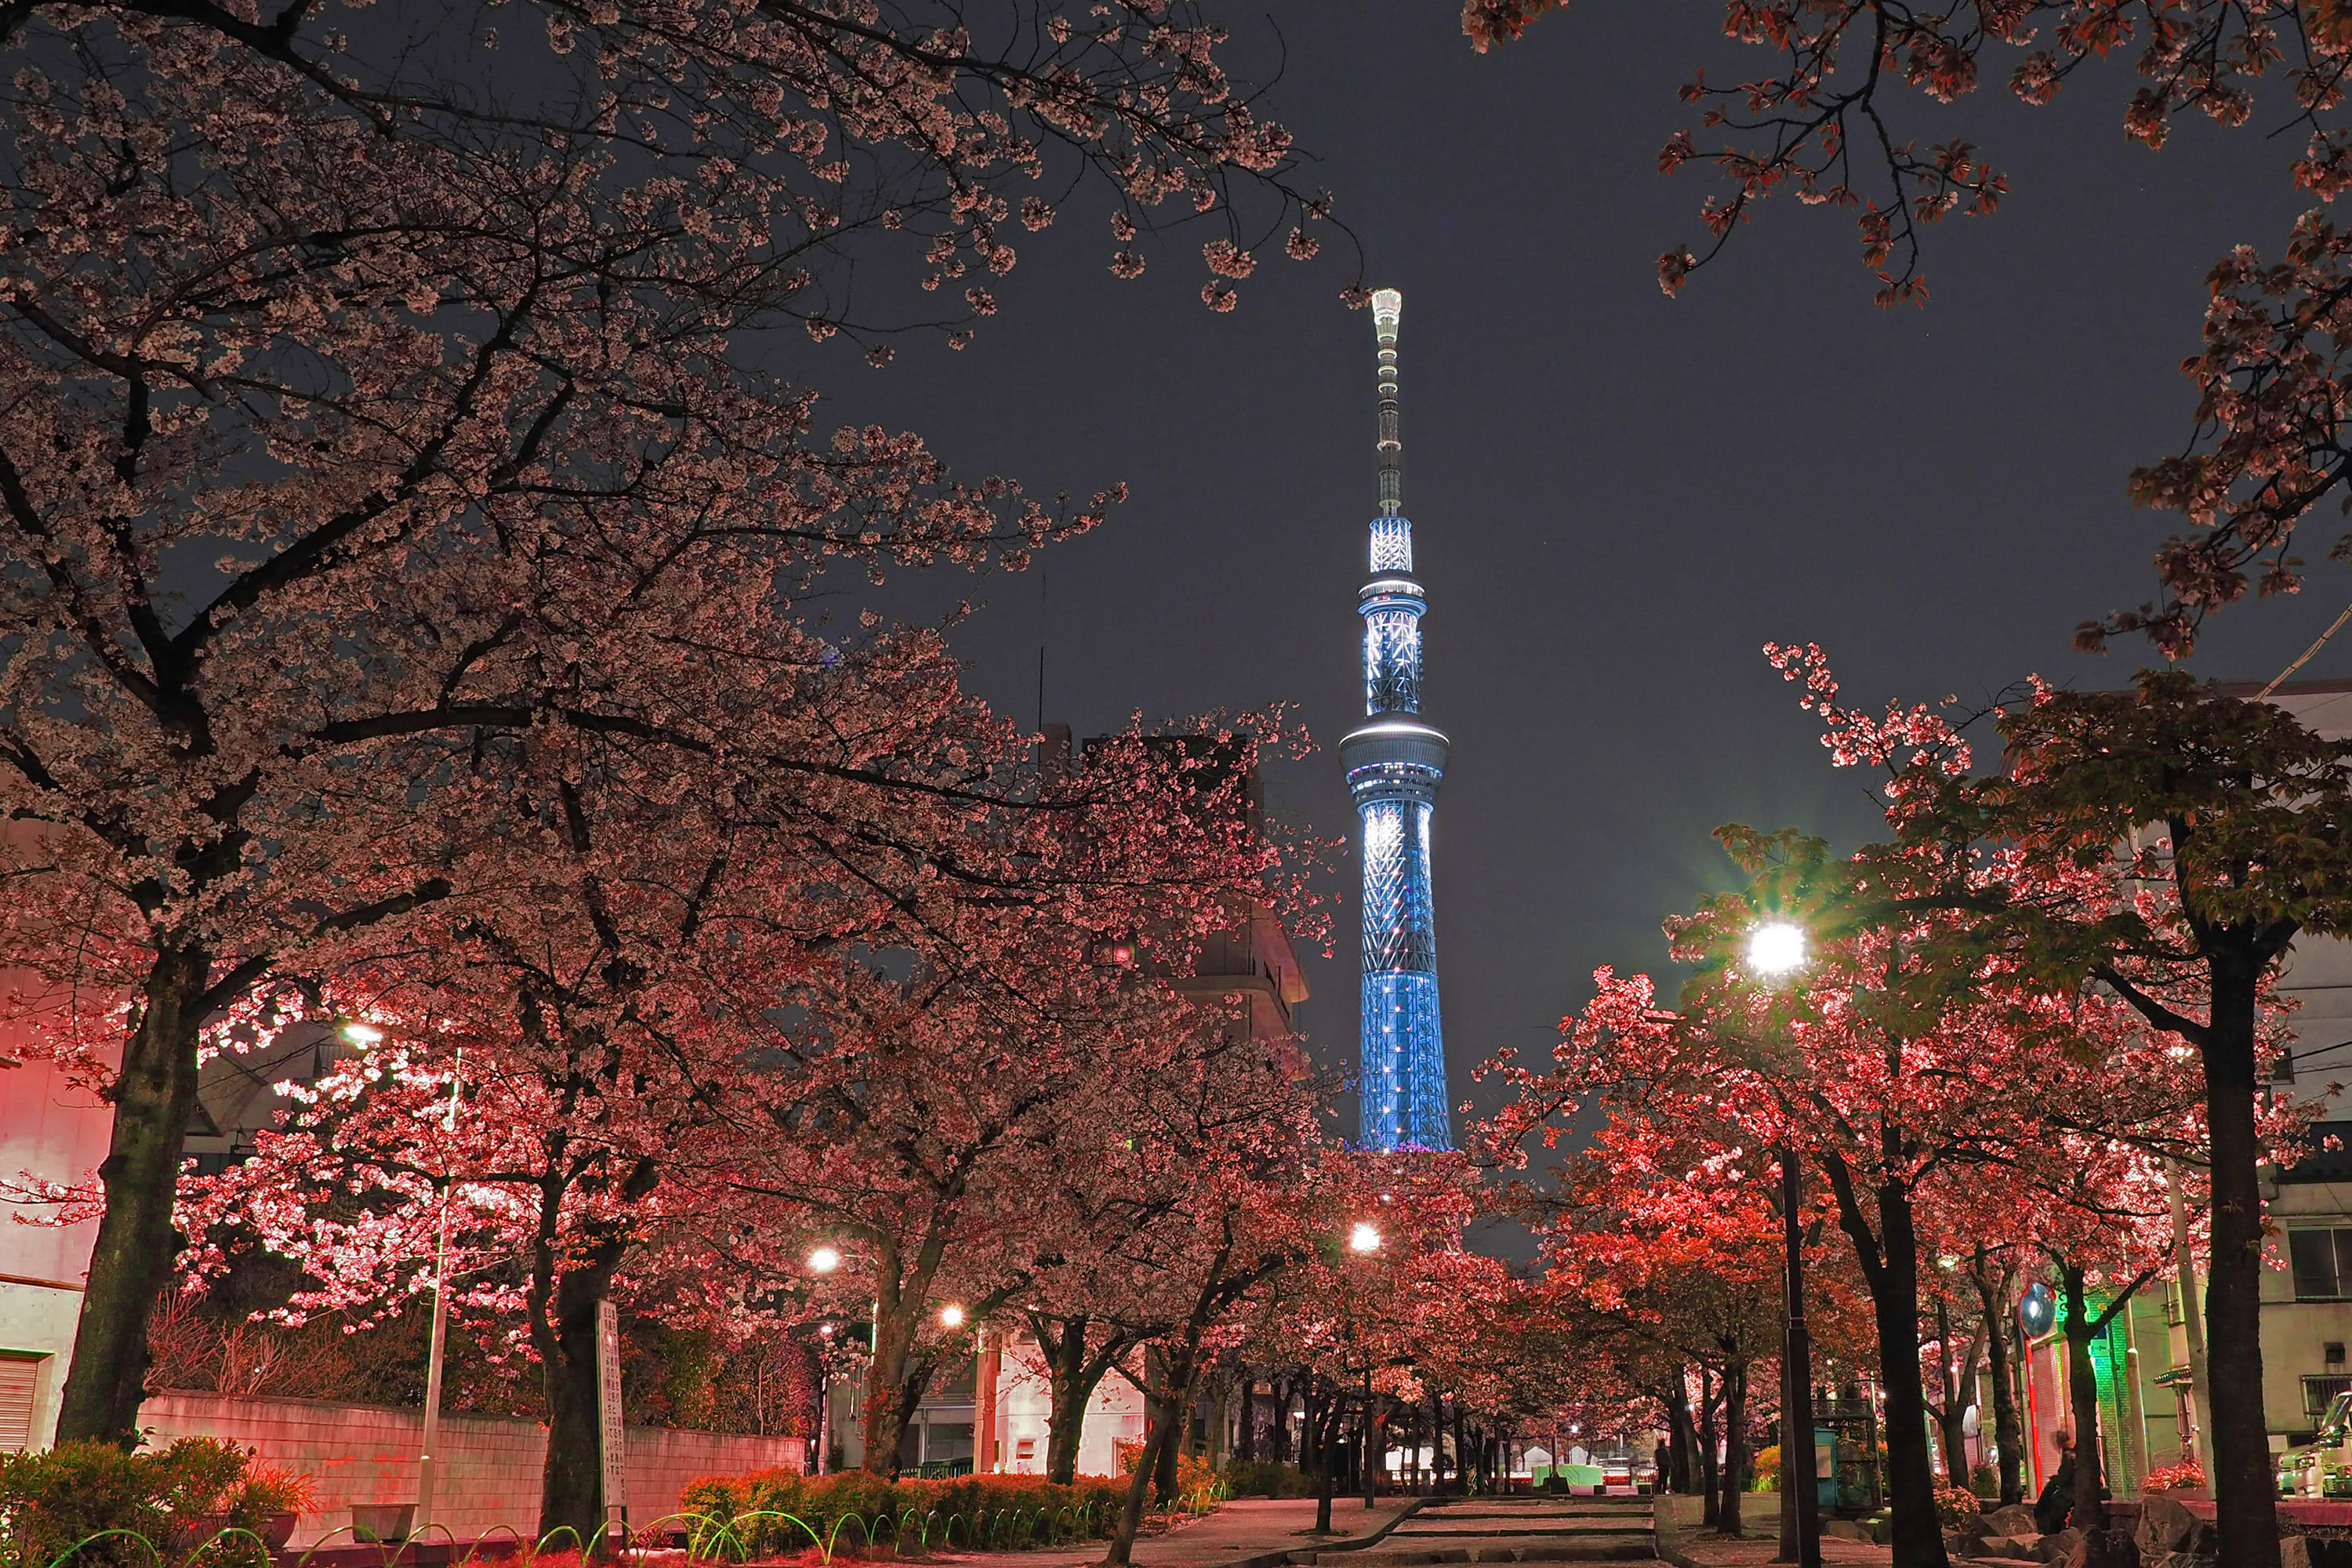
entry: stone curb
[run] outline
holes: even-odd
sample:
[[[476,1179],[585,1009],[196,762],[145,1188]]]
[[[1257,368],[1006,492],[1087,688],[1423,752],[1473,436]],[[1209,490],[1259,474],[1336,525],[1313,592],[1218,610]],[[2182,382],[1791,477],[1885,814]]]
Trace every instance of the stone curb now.
[[[1286,1548],[1234,1559],[1229,1563],[1220,1564],[1218,1568],[1285,1568],[1288,1565],[1313,1568],[1322,1556],[1349,1554],[1378,1543],[1407,1520],[1414,1517],[1433,1500],[1426,1497],[1417,1499],[1374,1531],[1357,1539],[1309,1548]],[[1341,1500],[1335,1497],[1335,1506]]]

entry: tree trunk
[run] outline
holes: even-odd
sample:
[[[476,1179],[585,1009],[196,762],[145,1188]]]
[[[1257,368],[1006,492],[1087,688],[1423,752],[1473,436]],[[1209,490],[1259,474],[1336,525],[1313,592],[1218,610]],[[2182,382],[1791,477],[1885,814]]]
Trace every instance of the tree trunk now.
[[[1309,1472],[1320,1473],[1331,1468],[1324,1463],[1320,1420],[1324,1403],[1318,1384],[1310,1379],[1301,1393],[1301,1422],[1298,1446],[1299,1464]]]
[[[1175,1507],[1180,1500],[1179,1459],[1189,1439],[1196,1370],[1188,1365],[1179,1382],[1174,1361],[1163,1359],[1160,1363],[1162,1370],[1161,1393],[1157,1401],[1146,1395],[1147,1424],[1157,1420],[1173,1435],[1169,1442],[1158,1445],[1152,1479],[1155,1502],[1162,1510]]]
[[[1891,1510],[1891,1568],[1951,1568],[1943,1545],[1943,1523],[1936,1513],[1936,1466],[1927,1442],[1927,1390],[1919,1380],[1919,1230],[1912,1217],[1911,1188],[1894,1179],[1874,1189],[1880,1221],[1874,1235],[1853,1184],[1853,1167],[1833,1152],[1824,1152],[1820,1166],[1837,1199],[1837,1227],[1845,1231],[1870,1292],[1870,1318],[1879,1339],[1879,1381],[1886,1399],[1886,1503]],[[1878,1161],[1892,1172],[1906,1167],[1907,1152],[1894,1123],[1881,1123]]]
[[[597,1361],[598,1317],[631,1239],[626,1221],[607,1221],[589,1228],[586,1245],[560,1253],[556,1245],[558,1221],[572,1184],[552,1177],[541,1190],[542,1215],[526,1303],[534,1349],[541,1358],[548,1417],[539,1527],[540,1542],[568,1533],[585,1559],[613,1550],[604,1537],[608,1517],[601,1458],[601,1390]],[[617,1186],[624,1205],[644,1199],[656,1184],[657,1169],[652,1161],[639,1161]],[[573,1267],[556,1271],[567,1258]]]
[[[1884,1261],[1873,1296],[1885,1393],[1891,1512],[1891,1559],[1894,1568],[1947,1568],[1948,1561],[1935,1495],[1918,1352],[1917,1247],[1908,1189],[1891,1184],[1877,1190]]]
[[[2090,1346],[2097,1332],[2091,1325],[2085,1297],[2084,1269],[2070,1264],[2061,1264],[2064,1317],[2063,1328],[2067,1349],[2067,1373],[2070,1413],[2075,1442],[2074,1488],[2069,1522],[2086,1533],[2103,1524],[2104,1451],[2101,1440],[2098,1391]]]
[[[556,1285],[547,1329],[553,1353],[542,1352],[542,1383],[547,1406],[547,1434],[538,1531],[541,1542],[567,1534],[586,1558],[605,1545],[600,1535],[607,1521],[601,1457],[601,1419],[597,1350],[599,1306],[606,1296],[614,1268],[609,1265],[567,1270]],[[567,1542],[553,1541],[558,1551]]]
[[[2008,1303],[2008,1283],[2014,1270],[2005,1270],[1997,1280],[1986,1277],[1983,1252],[1979,1248],[1974,1276],[1979,1296],[1992,1395],[2000,1500],[2005,1506],[2023,1501],[2022,1464],[2022,1435],[2010,1364],[2010,1353],[2014,1315]]]
[[[1685,1366],[1675,1366],[1667,1389],[1666,1407],[1669,1418],[1669,1478],[1660,1478],[1662,1484],[1676,1495],[1686,1495],[1692,1490],[1692,1472],[1696,1437],[1692,1421]]]
[[[1235,1457],[1242,1464],[1254,1463],[1257,1456],[1255,1436],[1256,1423],[1256,1383],[1254,1373],[1244,1370],[1240,1385],[1240,1416]]]
[[[1058,1333],[1049,1321],[1032,1315],[1029,1324],[1045,1354],[1049,1384],[1046,1467],[1046,1479],[1067,1486],[1075,1481],[1086,1411],[1093,1394],[1118,1355],[1110,1340],[1089,1352],[1090,1320],[1081,1317],[1059,1321]]]
[[[929,1359],[917,1356],[913,1342],[916,1331],[914,1313],[898,1310],[889,1293],[881,1300],[875,1331],[874,1353],[867,1363],[861,1432],[865,1449],[860,1468],[866,1473],[895,1479],[900,1472],[899,1447],[929,1378]]]
[[[2211,964],[2210,1020],[2202,1054],[2211,1158],[2210,1262],[2207,1295],[2207,1358],[2212,1397],[2209,1428],[2220,1560],[2236,1568],[2278,1568],[2280,1554],[2274,1475],[2263,1406],[2260,1299],[2263,1215],[2259,1187],[2255,1023],[2261,962],[2214,958]]]
[[[1719,1495],[1717,1488],[1718,1466],[1716,1418],[1717,1394],[1711,1372],[1703,1366],[1700,1371],[1700,1401],[1696,1429],[1698,1438],[1702,1503],[1702,1525],[1713,1525],[1718,1522]]]
[[[1944,1292],[1939,1288],[1935,1305],[1938,1348],[1937,1376],[1938,1402],[1932,1414],[1937,1426],[1947,1484],[1965,1489],[1966,1481],[1965,1437],[1961,1429],[1962,1413],[1959,1392],[1955,1388],[1957,1374],[1951,1358],[1952,1342],[1949,1310]]]
[[[1159,1469],[1161,1452],[1172,1449],[1176,1436],[1171,1424],[1163,1420],[1147,1425],[1144,1447],[1129,1479],[1128,1491],[1118,1529],[1106,1552],[1105,1568],[1128,1568],[1131,1563],[1133,1544],[1140,1528],[1153,1479]]]
[[[199,1012],[211,972],[211,954],[190,946],[158,952],[144,984],[137,1026],[126,1040],[116,1086],[110,1151],[98,1171],[106,1194],[81,1298],[72,1355],[60,1402],[57,1440],[93,1440],[135,1448],[148,1364],[148,1323],[183,1243],[172,1226],[185,1132],[196,1104]]]
[[[1937,1502],[1919,1354],[1917,1258],[1918,1249],[1910,1191],[1898,1181],[1874,1187],[1878,1226],[1874,1236],[1856,1194],[1852,1166],[1832,1152],[1820,1161],[1837,1198],[1841,1226],[1852,1241],[1871,1297],[1884,1394],[1888,1498],[1891,1512],[1891,1568],[1949,1568]],[[1881,1128],[1883,1168],[1900,1169],[1906,1162],[1898,1131],[1889,1124]]]
[[[1302,1432],[1302,1455],[1310,1442],[1314,1442],[1322,1461],[1312,1465],[1318,1479],[1318,1504],[1315,1531],[1318,1534],[1332,1533],[1332,1509],[1336,1482],[1336,1466],[1327,1462],[1331,1448],[1328,1443],[1318,1441],[1314,1421],[1317,1399],[1311,1384],[1306,1394],[1307,1424]]]
[[[1721,1496],[1717,1513],[1717,1533],[1727,1536],[1739,1536],[1743,1521],[1743,1489],[1747,1476],[1747,1369],[1744,1363],[1727,1363],[1724,1374],[1724,1457],[1720,1473]]]

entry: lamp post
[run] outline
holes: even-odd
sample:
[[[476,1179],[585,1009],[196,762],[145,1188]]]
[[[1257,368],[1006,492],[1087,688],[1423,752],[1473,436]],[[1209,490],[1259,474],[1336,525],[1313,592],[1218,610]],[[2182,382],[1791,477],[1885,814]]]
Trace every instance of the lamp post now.
[[[1793,1562],[1804,1568],[1821,1568],[1818,1471],[1811,1399],[1810,1339],[1805,1319],[1800,1178],[1793,1142],[1785,1142],[1775,1152],[1780,1177],[1785,1268],[1785,1310],[1780,1476],[1782,1530],[1777,1562]],[[1756,927],[1748,940],[1748,963],[1758,974],[1776,980],[1793,974],[1806,963],[1806,940],[1802,929],[1783,921]]]
[[[417,1507],[412,1535],[419,1537],[431,1522],[434,1500],[438,1429],[444,1379],[447,1298],[446,1260],[454,1174],[445,1158],[435,1263],[433,1307],[428,1342],[428,1365],[421,1444]],[[462,1085],[462,1051],[460,1047],[454,1058],[449,1097],[441,1118],[444,1134],[454,1133]],[[381,1032],[362,1024],[345,1026],[344,1036],[359,1045],[372,1045],[382,1038]]]
[[[819,1476],[828,1473],[830,1419],[831,1348],[828,1344],[819,1349],[819,1407],[815,1436],[816,1454],[807,1467],[809,1473]],[[819,1245],[808,1253],[805,1263],[811,1273],[821,1276],[830,1274],[840,1266],[841,1254],[830,1245]],[[829,1341],[833,1335],[833,1324],[824,1322],[818,1330],[820,1341]]]
[[[1363,1405],[1360,1427],[1364,1507],[1369,1510],[1376,1508],[1377,1472],[1375,1468],[1372,1370],[1370,1350],[1362,1346],[1359,1333],[1359,1348],[1364,1353]],[[1349,1249],[1360,1257],[1379,1252],[1383,1239],[1378,1226],[1369,1222],[1357,1222],[1350,1230]]]

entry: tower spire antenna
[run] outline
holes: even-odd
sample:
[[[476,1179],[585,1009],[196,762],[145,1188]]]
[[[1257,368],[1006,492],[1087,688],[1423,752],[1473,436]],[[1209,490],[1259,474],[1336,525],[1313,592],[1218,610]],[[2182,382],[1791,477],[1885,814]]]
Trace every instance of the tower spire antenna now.
[[[1375,291],[1371,300],[1376,335],[1378,365],[1380,490],[1381,518],[1402,517],[1402,494],[1400,409],[1397,342],[1402,306],[1402,291],[1391,289]]]
[[[1449,752],[1448,739],[1421,718],[1423,587],[1413,578],[1412,526],[1402,512],[1397,342],[1402,294],[1385,289],[1371,295],[1378,363],[1380,512],[1370,525],[1370,579],[1360,591],[1367,722],[1342,741],[1339,752],[1360,822],[1360,851],[1363,879],[1360,1051],[1360,1144],[1373,1150],[1452,1147],[1438,995],[1429,848],[1433,805]]]

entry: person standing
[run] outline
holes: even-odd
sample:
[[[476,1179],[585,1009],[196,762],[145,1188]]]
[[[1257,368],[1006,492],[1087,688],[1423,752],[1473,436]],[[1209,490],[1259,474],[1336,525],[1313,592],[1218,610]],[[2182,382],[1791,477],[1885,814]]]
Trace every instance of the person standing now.
[[[2063,1528],[2073,1507],[2076,1467],[2074,1434],[2065,1428],[2053,1430],[2051,1436],[2060,1454],[2060,1462],[2039,1493],[2033,1506],[2037,1528],[2042,1534],[2052,1534]]]

